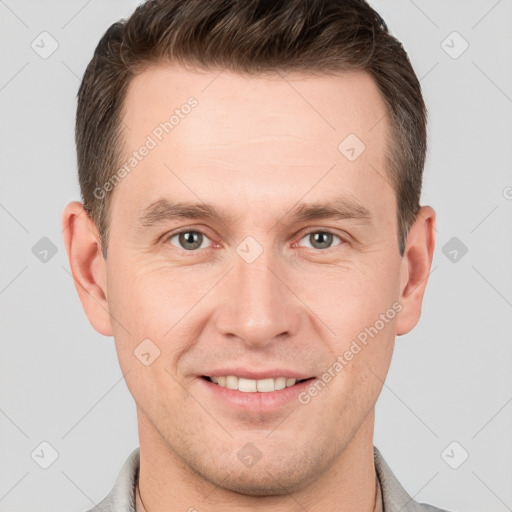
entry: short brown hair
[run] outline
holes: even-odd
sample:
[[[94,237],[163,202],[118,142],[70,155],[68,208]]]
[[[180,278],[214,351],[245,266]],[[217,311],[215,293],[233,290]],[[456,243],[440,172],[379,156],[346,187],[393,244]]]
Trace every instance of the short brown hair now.
[[[118,168],[123,140],[122,112],[125,95],[130,79],[151,64],[166,62],[189,64],[206,70],[225,69],[244,74],[280,72],[324,73],[350,71],[365,71],[373,77],[386,104],[389,121],[389,137],[386,147],[386,173],[396,193],[399,249],[403,256],[408,231],[416,216],[419,206],[426,149],[427,113],[422,96],[420,84],[402,44],[389,33],[386,23],[364,0],[149,0],[137,7],[129,19],[113,23],[102,37],[86,70],[79,89],[75,134],[80,187],[85,210],[98,228],[101,237],[103,256],[107,253],[110,193],[100,199],[95,191],[109,181]]]

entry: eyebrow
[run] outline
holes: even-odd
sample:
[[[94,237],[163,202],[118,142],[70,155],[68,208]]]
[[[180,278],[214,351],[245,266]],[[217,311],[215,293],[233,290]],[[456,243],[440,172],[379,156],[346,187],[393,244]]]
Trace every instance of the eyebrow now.
[[[217,209],[214,205],[206,203],[174,202],[164,198],[152,203],[142,211],[136,222],[139,228],[149,228],[171,220],[184,219],[207,219],[221,223],[234,223],[236,216]],[[337,197],[323,202],[303,203],[296,205],[280,219],[287,218],[291,221],[300,222],[323,219],[335,219],[339,220],[350,219],[370,221],[372,216],[368,209],[354,200],[346,197]]]

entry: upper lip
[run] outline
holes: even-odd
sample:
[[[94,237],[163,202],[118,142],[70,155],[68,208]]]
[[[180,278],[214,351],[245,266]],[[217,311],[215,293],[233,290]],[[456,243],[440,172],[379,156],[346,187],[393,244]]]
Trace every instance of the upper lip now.
[[[298,371],[286,369],[272,369],[256,371],[258,370],[250,370],[238,367],[239,368],[224,368],[208,371],[200,375],[209,377],[230,376],[235,376],[255,380],[270,378],[284,377],[289,378],[294,378],[297,380],[301,380],[310,378],[313,376]]]

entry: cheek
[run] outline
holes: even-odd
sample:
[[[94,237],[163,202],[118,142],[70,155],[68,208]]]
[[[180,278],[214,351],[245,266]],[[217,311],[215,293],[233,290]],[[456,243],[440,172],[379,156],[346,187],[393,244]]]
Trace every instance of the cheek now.
[[[150,353],[150,360],[156,355],[154,366],[164,366],[172,372],[181,354],[189,348],[197,336],[195,322],[200,325],[194,317],[196,306],[205,292],[205,285],[209,280],[208,276],[199,277],[192,270],[171,268],[159,262],[130,262],[118,257],[115,265],[108,271],[108,287],[111,291],[108,297],[109,307],[113,320],[113,333],[120,362],[124,371],[135,368],[139,369],[141,361],[136,358],[139,353]]]
[[[385,326],[377,325],[386,334],[393,330],[399,298],[399,276],[400,268],[399,261],[385,260],[381,257],[380,261],[375,261],[368,264],[354,264],[336,267],[332,266],[315,269],[303,268],[297,275],[294,289],[313,313],[311,317],[322,331],[327,330],[329,337],[338,351],[345,350],[347,344],[366,328],[372,326],[381,319],[381,315],[385,315]]]
[[[172,395],[174,403],[179,404],[185,399],[183,388],[176,381],[176,366],[180,356],[186,349],[192,338],[183,334],[183,327],[180,321],[191,307],[186,297],[191,295],[187,291],[183,292],[182,284],[179,280],[170,278],[171,271],[166,272],[160,267],[127,262],[118,257],[115,267],[110,270],[108,281],[112,292],[109,296],[109,308],[113,318],[113,332],[118,359],[128,387],[138,406],[151,416],[155,416],[159,409],[158,400]]]
[[[117,263],[108,269],[108,288],[113,292],[109,294],[109,308],[112,314],[121,319],[131,333],[133,337],[147,336],[159,333],[159,337],[172,327],[174,317],[182,308],[187,294],[180,281],[178,274],[157,263],[148,263],[124,260],[120,257],[111,259]]]
[[[341,407],[336,421],[345,422],[344,417],[364,416],[378,397],[388,370],[394,346],[396,321],[400,310],[399,297],[399,262],[390,259],[386,261],[382,259],[367,265],[355,265],[348,268],[330,268],[314,273],[304,272],[301,277],[301,290],[308,299],[304,301],[321,321],[317,321],[316,328],[326,333],[323,339],[331,360],[326,366],[320,380],[327,383],[320,399],[325,401],[324,406],[329,408],[329,403],[338,403]]]

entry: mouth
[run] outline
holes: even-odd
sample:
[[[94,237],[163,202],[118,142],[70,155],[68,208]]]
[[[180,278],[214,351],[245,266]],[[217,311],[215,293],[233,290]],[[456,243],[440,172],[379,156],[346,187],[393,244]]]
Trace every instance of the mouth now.
[[[227,376],[201,376],[202,379],[217,385],[220,387],[247,393],[265,393],[283,390],[283,389],[292,387],[307,381],[314,379],[314,377],[303,379],[288,378],[283,376],[279,376],[274,378],[254,379],[250,379],[229,375]]]

